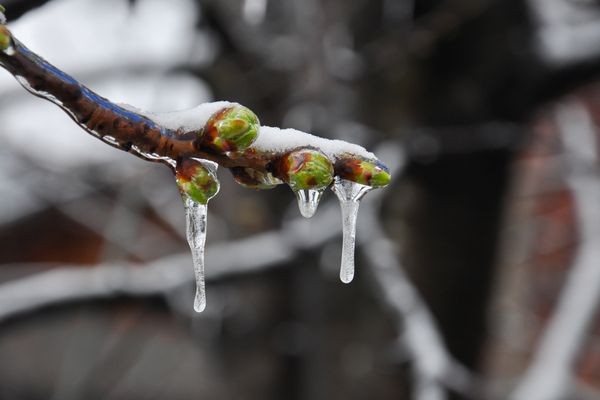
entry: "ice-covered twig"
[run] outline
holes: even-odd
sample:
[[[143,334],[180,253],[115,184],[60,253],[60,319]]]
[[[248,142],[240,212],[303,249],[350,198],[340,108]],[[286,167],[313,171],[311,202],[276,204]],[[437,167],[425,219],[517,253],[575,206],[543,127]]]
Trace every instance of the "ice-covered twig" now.
[[[243,174],[247,185],[253,182],[247,176],[250,169],[257,187],[266,179],[270,182],[282,183],[292,182],[296,172],[289,169],[295,165],[290,154],[302,150],[302,154],[295,157],[305,156],[309,150],[323,155],[334,175],[351,180],[366,180],[371,186],[383,186],[390,180],[387,170],[372,153],[359,146],[341,141],[323,139],[297,130],[260,127],[258,119],[250,110],[237,104],[225,102],[206,103],[191,110],[161,114],[145,112],[127,105],[115,104],[95,93],[70,76],[49,63],[20,43],[4,25],[0,25],[0,65],[12,74],[31,93],[58,105],[85,130],[110,145],[150,161],[161,162],[173,167],[176,161],[183,158],[197,158],[213,161],[226,168],[231,168],[234,175]],[[334,176],[316,174],[303,181],[304,187],[299,189],[311,189],[329,185]]]
[[[580,103],[570,102],[558,107],[555,115],[567,158],[568,171],[566,177],[574,199],[578,225],[580,234],[579,246],[553,315],[550,319],[533,357],[531,364],[511,397],[514,400],[558,400],[572,397],[571,393],[575,363],[598,310],[600,302],[600,269],[598,265],[600,250],[595,240],[600,232],[600,209],[597,204],[600,197],[600,178],[597,172],[599,158],[597,149],[596,130],[588,112]]]

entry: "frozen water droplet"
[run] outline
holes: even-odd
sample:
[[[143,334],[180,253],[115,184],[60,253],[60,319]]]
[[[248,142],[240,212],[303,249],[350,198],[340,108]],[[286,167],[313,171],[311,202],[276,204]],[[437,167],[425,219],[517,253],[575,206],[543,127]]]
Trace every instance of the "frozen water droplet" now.
[[[306,190],[300,190],[294,191],[298,201],[299,210],[302,216],[306,218],[311,218],[315,214],[324,190],[308,189]]]
[[[354,274],[355,264],[354,260],[355,256],[356,223],[360,201],[363,196],[372,189],[372,187],[336,177],[333,185],[332,190],[339,199],[342,215],[342,225],[343,239],[342,256],[340,272],[340,278],[343,283],[349,283],[353,280]]]
[[[186,219],[186,231],[188,243],[191,250],[194,268],[196,283],[196,292],[194,302],[194,310],[197,312],[202,312],[206,306],[205,282],[204,259],[204,250],[206,238],[207,216],[207,205],[201,204],[194,201],[187,195],[183,195],[184,199],[184,204]]]

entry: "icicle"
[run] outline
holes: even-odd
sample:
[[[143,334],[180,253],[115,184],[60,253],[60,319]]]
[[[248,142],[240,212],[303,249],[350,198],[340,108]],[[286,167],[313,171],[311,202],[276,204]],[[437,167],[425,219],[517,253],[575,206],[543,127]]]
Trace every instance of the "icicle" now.
[[[296,190],[295,192],[298,202],[299,209],[302,216],[306,218],[311,218],[315,214],[319,204],[321,198],[323,193],[323,189],[319,190],[315,189]]]
[[[355,256],[355,247],[356,223],[360,201],[363,196],[374,188],[362,184],[336,177],[332,189],[340,201],[342,216],[343,241],[341,267],[340,270],[340,278],[343,283],[349,283],[353,280],[354,274],[355,264],[354,260]]]
[[[206,238],[207,218],[207,205],[197,203],[188,196],[184,194],[184,203],[186,219],[186,229],[187,239],[191,250],[194,268],[196,284],[196,292],[194,302],[194,310],[197,312],[202,312],[206,306],[205,279],[204,256],[204,251]]]
[[[190,159],[181,159],[177,165],[176,170],[176,180],[184,202],[186,221],[186,236],[191,250],[196,282],[196,291],[193,309],[197,312],[202,312],[206,306],[205,281],[204,252],[207,229],[207,202],[219,192],[219,183],[216,176],[217,164],[206,160]]]

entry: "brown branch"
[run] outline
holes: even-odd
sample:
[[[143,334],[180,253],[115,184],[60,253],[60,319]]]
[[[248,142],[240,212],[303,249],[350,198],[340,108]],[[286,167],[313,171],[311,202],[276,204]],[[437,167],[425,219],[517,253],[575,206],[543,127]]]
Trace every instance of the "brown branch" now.
[[[13,52],[0,52],[0,65],[16,77],[19,82],[34,95],[49,100],[58,105],[77,123],[87,131],[101,139],[107,137],[115,139],[116,144],[109,143],[118,148],[150,161],[156,161],[154,157],[144,156],[148,154],[174,159],[192,156],[208,159],[228,167],[233,166],[244,166],[242,160],[231,162],[227,157],[203,152],[194,146],[194,136],[185,134],[185,132],[174,132],[159,125],[150,119],[137,113],[125,109],[100,96],[36,55],[13,37],[12,42]],[[134,145],[138,152],[132,152]]]
[[[161,162],[172,167],[177,160],[194,157],[213,161],[226,168],[250,168],[266,175],[269,174],[287,183],[288,176],[281,166],[285,163],[285,158],[291,150],[307,147],[311,147],[310,143],[291,149],[276,151],[261,151],[251,147],[239,152],[236,147],[217,147],[207,139],[213,139],[214,127],[210,126],[210,119],[205,126],[193,130],[162,125],[150,117],[116,104],[102,97],[38,56],[17,40],[5,26],[0,26],[0,65],[8,71],[31,93],[54,103],[63,109],[73,120],[90,134],[119,149],[129,152],[148,161]],[[346,153],[330,161],[334,168],[334,174],[346,179],[370,182],[372,171],[365,172],[362,177],[356,177],[356,161],[365,158],[355,154]],[[376,160],[367,160],[379,168],[387,169]]]

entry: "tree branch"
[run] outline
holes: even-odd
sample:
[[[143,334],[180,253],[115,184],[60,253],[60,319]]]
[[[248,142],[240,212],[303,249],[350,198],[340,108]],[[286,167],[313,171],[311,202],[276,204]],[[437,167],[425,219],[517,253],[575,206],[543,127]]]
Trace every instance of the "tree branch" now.
[[[389,181],[387,169],[375,156],[359,146],[340,141],[332,141],[294,130],[281,130],[259,126],[257,117],[249,109],[230,103],[211,103],[199,106],[193,116],[189,111],[163,115],[146,113],[129,106],[115,104],[95,93],[70,76],[44,60],[17,40],[5,26],[0,26],[0,65],[12,74],[32,94],[50,101],[62,108],[75,122],[88,132],[112,146],[131,153],[146,160],[163,163],[173,168],[181,159],[196,158],[213,161],[226,168],[231,168],[239,183],[258,188],[272,187],[270,183],[290,183],[294,176],[290,171],[294,163],[289,158],[291,153],[303,149],[304,161],[314,161],[316,152],[324,156],[320,161],[327,163],[332,172],[323,178],[313,174],[305,180],[303,189],[327,187],[335,175],[342,178],[377,187],[386,185]],[[193,123],[188,123],[191,116],[197,117]],[[312,153],[310,158],[304,157],[306,153]]]
[[[571,188],[574,198],[580,235],[580,244],[571,269],[565,283],[554,313],[550,319],[531,363],[523,378],[512,395],[512,400],[558,400],[572,397],[572,388],[573,370],[582,345],[600,305],[600,269],[596,263],[600,256],[600,251],[594,239],[598,236],[600,224],[597,202],[600,197],[600,180],[597,171],[599,161],[593,123],[583,105],[571,102],[560,106],[556,112],[556,119],[568,159],[569,171],[567,175],[567,182]]]

